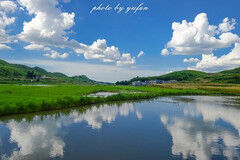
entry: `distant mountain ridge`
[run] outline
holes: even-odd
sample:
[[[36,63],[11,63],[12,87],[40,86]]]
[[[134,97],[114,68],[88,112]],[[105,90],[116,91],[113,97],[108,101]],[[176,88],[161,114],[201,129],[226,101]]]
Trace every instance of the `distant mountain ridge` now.
[[[144,77],[136,77],[128,81],[122,81],[115,83],[118,85],[129,85],[133,82],[137,81],[146,82],[144,81],[160,80],[167,81],[172,80],[176,80],[179,82],[200,82],[219,83],[229,83],[240,84],[240,68],[236,68],[236,69],[222,71],[217,73],[209,73],[198,71],[190,70],[186,70],[174,72],[158,76]]]
[[[17,64],[12,64],[7,62],[3,60],[0,60],[0,83],[7,83],[12,82],[10,83],[19,82],[34,82],[53,83],[67,83],[86,84],[93,84],[102,83],[89,79],[87,76],[83,75],[70,77],[62,73],[56,72],[49,72],[39,67],[30,67],[25,65]]]
[[[70,77],[62,73],[58,72],[49,72],[42,68],[38,67],[30,67],[25,65],[17,64],[12,64],[7,62],[3,60],[0,60],[0,83],[28,83],[32,82],[49,83],[62,83],[85,84],[113,84],[111,83],[99,82],[89,79],[86,75],[74,76]],[[160,80],[167,81],[172,80],[176,80],[179,82],[196,82],[229,83],[240,84],[240,67],[235,69],[222,71],[217,73],[209,73],[198,71],[190,70],[186,70],[174,72],[158,76],[144,77],[136,77],[128,81],[124,81],[116,82],[116,85],[130,85],[132,82],[137,81],[146,82],[144,81]]]

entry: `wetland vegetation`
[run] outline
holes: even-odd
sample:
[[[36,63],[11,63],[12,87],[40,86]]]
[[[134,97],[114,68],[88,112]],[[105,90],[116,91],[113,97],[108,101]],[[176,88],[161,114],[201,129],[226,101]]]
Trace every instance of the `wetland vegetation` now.
[[[240,95],[240,90],[238,87],[234,88],[227,86],[222,86],[214,85],[203,87],[197,87],[197,84],[191,86],[184,84],[164,84],[165,85],[135,87],[129,86],[98,85],[50,85],[44,86],[22,85],[0,85],[0,116],[4,115],[24,113],[29,113],[42,111],[62,109],[67,108],[80,107],[91,104],[95,104],[109,102],[124,101],[131,100],[148,99],[157,97],[161,96],[184,95],[234,95],[232,96]],[[114,94],[107,96],[87,96],[99,92],[114,92]]]

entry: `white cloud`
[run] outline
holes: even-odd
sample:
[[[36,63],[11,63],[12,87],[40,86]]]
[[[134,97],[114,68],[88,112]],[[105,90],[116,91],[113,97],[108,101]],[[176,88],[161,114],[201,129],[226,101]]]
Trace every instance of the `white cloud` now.
[[[51,49],[49,47],[45,47],[44,45],[35,44],[32,44],[25,46],[24,49],[29,50],[42,50],[47,51]]]
[[[78,45],[80,44],[75,41],[71,40],[70,41],[66,35],[68,30],[74,25],[74,20],[75,14],[73,13],[61,12],[61,10],[55,6],[59,5],[57,0],[18,0],[19,4],[23,7],[25,7],[30,15],[34,15],[34,17],[28,22],[24,22],[23,27],[23,31],[19,34],[19,38],[24,41],[29,42],[35,44],[47,46],[63,47],[67,47],[80,46]]]
[[[80,54],[83,53],[84,57],[87,59],[99,59],[104,62],[116,62],[117,65],[124,65],[135,64],[135,60],[134,56],[133,59],[129,53],[123,53],[122,56],[118,48],[114,46],[107,46],[107,41],[104,39],[98,39],[97,41],[93,42],[93,44],[89,46],[86,45],[84,48],[80,49],[75,49],[75,52]]]
[[[119,65],[124,65],[135,64],[135,58],[130,56],[126,53],[121,54],[118,48],[114,46],[108,47],[105,39],[95,41],[92,45],[88,45],[80,43],[73,39],[70,40],[67,34],[74,24],[75,13],[62,12],[60,8],[58,8],[58,0],[17,0],[21,6],[26,8],[29,14],[35,16],[28,22],[24,22],[23,27],[23,31],[17,36],[22,40],[31,43],[30,45],[25,47],[27,49],[37,49],[49,47],[52,51],[55,48],[69,48],[73,50],[77,53],[83,54],[86,59],[98,59],[104,62],[114,62]],[[52,58],[60,56],[56,54],[49,55],[49,53],[45,54],[45,55]],[[64,2],[69,2],[69,0],[64,0]]]
[[[140,51],[137,57],[139,58],[144,55],[144,52],[142,51]]]
[[[197,58],[191,58],[189,59],[184,59],[183,62],[186,63],[195,63],[201,61]]]
[[[9,1],[5,0],[7,1],[0,1],[0,49],[10,49],[12,48],[5,44],[11,43],[14,43],[15,41],[15,37],[8,34],[6,30],[6,26],[8,26],[14,23],[15,21],[15,17],[8,17],[8,13],[12,13],[16,11],[17,7],[17,6],[13,1]]]
[[[118,62],[116,62],[118,66],[128,65],[135,64],[136,63],[135,58],[134,56],[133,59],[129,53],[123,53],[119,60],[116,61]]]
[[[49,57],[53,59],[60,58],[64,59],[68,57],[69,55],[70,54],[66,53],[61,54],[56,51],[52,50],[51,53],[48,53],[44,54],[44,56]]]
[[[194,21],[192,22],[188,22],[185,20],[182,21],[182,23],[175,22],[172,24],[173,34],[171,41],[167,43],[167,47],[162,50],[161,54],[164,55],[172,54],[177,55],[177,54],[182,55],[206,54],[210,54],[216,49],[224,48],[229,47],[233,44],[239,42],[240,42],[240,39],[238,35],[226,31],[230,31],[234,28],[235,22],[233,19],[230,23],[228,19],[224,20],[222,24],[219,25],[219,29],[217,26],[211,25],[209,23],[206,13],[202,13],[198,15],[197,15]],[[219,31],[223,32],[225,32],[220,34],[218,38],[217,37]]]
[[[203,54],[202,56],[202,60],[195,65],[197,66],[189,67],[189,69],[207,71],[214,72],[228,69],[232,69],[238,67],[240,67],[240,44],[238,43],[236,43],[234,48],[233,48],[231,52],[218,58],[216,55],[215,57],[213,53],[208,55]]]
[[[170,53],[167,49],[163,49],[161,52],[161,55],[166,56],[170,54]]]
[[[11,47],[8,46],[4,44],[0,44],[0,50],[11,50]]]
[[[15,12],[17,8],[17,6],[15,2],[7,0],[2,0],[4,1],[0,1],[0,10],[2,10],[6,12]]]
[[[235,29],[236,21],[237,20],[233,19],[230,21],[228,17],[227,18],[226,17],[220,25],[219,23],[219,31],[222,32],[227,32],[231,31]]]
[[[210,25],[208,21],[207,14],[203,13],[197,15],[193,22],[188,22],[184,20],[180,23],[175,22],[172,24],[173,34],[171,41],[167,43],[167,46],[162,50],[161,54],[163,55],[176,54],[187,55],[202,54],[202,60],[194,58],[186,59],[183,60],[184,63],[197,63],[196,65],[188,68],[188,69],[214,72],[226,69],[232,69],[240,66],[240,57],[238,53],[240,52],[240,40],[239,36],[230,32],[235,29],[236,21],[235,19],[229,19],[228,17],[223,20],[218,26]],[[213,51],[223,48],[231,48],[235,43],[235,46],[231,52],[220,57],[214,55]]]

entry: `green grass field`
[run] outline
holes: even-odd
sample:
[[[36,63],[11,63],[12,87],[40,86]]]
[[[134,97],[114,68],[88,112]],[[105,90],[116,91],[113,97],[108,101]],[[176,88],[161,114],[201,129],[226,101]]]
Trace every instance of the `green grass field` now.
[[[191,88],[174,88],[163,86],[153,86],[137,87],[125,86],[91,85],[61,85],[39,86],[10,85],[0,85],[0,116],[4,115],[35,112],[68,108],[85,106],[85,105],[109,102],[121,101],[132,100],[145,99],[152,98],[160,96],[183,95],[240,95],[240,92],[233,92],[229,89],[216,89],[216,90],[207,88],[197,89],[193,87]],[[86,95],[97,92],[117,92],[118,94],[107,97],[90,97]],[[131,93],[131,91],[139,91],[141,92]]]

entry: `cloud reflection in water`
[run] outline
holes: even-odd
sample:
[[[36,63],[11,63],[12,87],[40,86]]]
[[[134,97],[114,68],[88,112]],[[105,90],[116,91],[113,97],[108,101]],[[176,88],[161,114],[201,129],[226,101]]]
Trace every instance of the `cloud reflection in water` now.
[[[194,101],[188,102],[186,103],[190,105],[184,105],[183,114],[186,116],[182,117],[172,117],[162,114],[160,116],[160,121],[164,124],[171,135],[173,144],[172,149],[172,154],[177,155],[182,155],[185,160],[190,157],[194,157],[199,160],[206,159],[211,159],[213,155],[222,155],[228,159],[240,159],[240,154],[237,148],[240,148],[239,128],[240,130],[240,110],[236,108],[232,107],[228,107],[224,106],[225,98],[221,97],[193,97]],[[233,126],[238,131],[238,135],[230,130],[224,129],[216,125],[217,120],[221,120]],[[202,121],[196,120],[195,117],[202,117]]]
[[[75,123],[87,122],[88,126],[89,126],[93,129],[99,129],[103,126],[101,125],[106,122],[110,124],[114,121],[118,115],[123,116],[128,116],[130,112],[134,112],[134,108],[133,104],[125,103],[119,106],[115,105],[110,106],[108,105],[103,105],[99,107],[93,107],[89,109],[84,112],[73,111],[68,115],[61,114],[58,118],[54,118],[54,116],[44,116],[43,121],[39,116],[35,116],[30,122],[25,119],[19,121],[13,120],[6,121],[6,125],[9,129],[10,135],[9,139],[10,143],[16,143],[18,148],[14,149],[9,157],[6,155],[2,155],[2,159],[7,159],[11,160],[20,159],[39,159],[40,156],[42,159],[50,157],[63,157],[64,153],[65,142],[59,134],[60,131],[63,126],[68,126]]]

